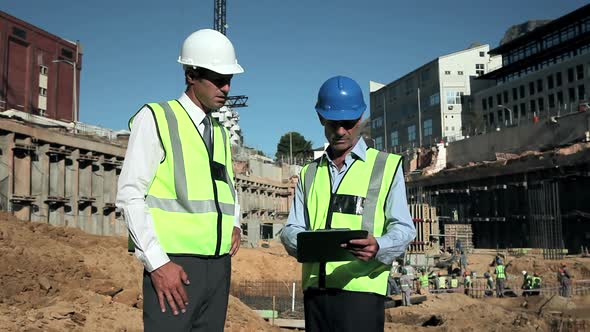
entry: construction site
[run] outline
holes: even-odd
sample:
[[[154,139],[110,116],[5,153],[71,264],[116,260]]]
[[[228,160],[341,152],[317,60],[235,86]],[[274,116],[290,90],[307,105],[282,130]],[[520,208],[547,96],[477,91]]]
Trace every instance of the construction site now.
[[[399,283],[402,265],[415,271],[410,306],[402,306],[401,294],[392,288],[386,297],[385,330],[442,331],[590,331],[590,193],[585,190],[590,184],[590,105],[584,85],[590,88],[590,4],[508,40],[495,49],[478,45],[441,57],[388,84],[371,84],[369,126],[364,133],[367,146],[402,155],[409,210],[416,229],[416,237],[391,268],[390,286]],[[128,229],[121,210],[116,207],[117,187],[131,131],[117,131],[79,121],[79,98],[83,48],[0,10],[0,228],[0,331],[142,331],[142,276],[145,267],[128,250]],[[232,151],[235,189],[240,204],[241,250],[232,259],[230,296],[225,331],[305,331],[301,264],[288,255],[279,238],[290,214],[301,166],[275,160],[245,145],[240,123],[240,110],[247,106],[248,96],[231,96],[223,107],[212,114],[229,132]],[[464,69],[468,78],[449,83],[446,72],[437,81],[423,72],[435,68],[441,74],[450,61],[459,63],[469,56],[484,57],[495,66]],[[575,33],[567,40],[513,61],[513,52],[537,40],[541,46],[545,37],[565,27],[575,26]],[[500,258],[506,265],[506,291],[503,298],[489,286],[487,274],[492,274]],[[409,104],[418,100],[418,141],[414,117],[396,119],[407,100]],[[216,0],[215,5],[215,29],[225,34],[225,0]],[[543,281],[534,296],[526,296],[528,289],[522,286],[526,270]],[[557,276],[566,266],[573,279],[569,293],[564,293]],[[420,108],[420,92],[433,88],[429,107]],[[452,115],[462,119],[455,132],[447,128]],[[422,271],[432,276],[424,287],[418,279]],[[513,99],[531,85],[535,94]],[[438,284],[441,277],[449,279],[448,288]],[[397,89],[403,86],[409,92],[398,94]]]

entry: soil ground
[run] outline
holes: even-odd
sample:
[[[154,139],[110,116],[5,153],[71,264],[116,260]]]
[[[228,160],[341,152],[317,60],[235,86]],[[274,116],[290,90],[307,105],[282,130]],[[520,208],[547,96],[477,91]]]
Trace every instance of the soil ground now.
[[[94,236],[72,228],[55,227],[45,224],[16,221],[12,215],[0,213],[0,331],[141,331],[141,281],[142,267],[135,257],[126,251],[126,238]],[[530,298],[525,308],[522,297],[498,299],[494,298],[474,299],[461,293],[430,295],[426,301],[412,307],[386,309],[386,331],[411,328],[415,331],[551,331],[551,320],[562,316],[590,320],[590,296],[576,296],[569,300],[558,296]],[[271,242],[259,248],[242,248],[232,262],[232,282],[238,283],[243,280],[299,280],[302,269],[295,259],[289,257],[279,243]],[[262,319],[253,310],[231,295],[225,331],[281,331]],[[506,271],[517,283],[521,270],[534,271],[541,274],[547,281],[554,280],[558,262],[543,260],[538,256],[507,257],[512,263]],[[496,252],[478,251],[469,257],[469,268],[482,276]],[[590,279],[590,258],[568,257],[566,261],[577,279]],[[586,328],[590,330],[590,322]]]

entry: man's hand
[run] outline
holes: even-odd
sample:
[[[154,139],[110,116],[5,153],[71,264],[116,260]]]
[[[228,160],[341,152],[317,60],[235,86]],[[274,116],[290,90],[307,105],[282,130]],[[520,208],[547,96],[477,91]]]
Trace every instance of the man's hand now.
[[[351,240],[347,243],[342,244],[342,248],[347,248],[353,255],[360,259],[364,261],[368,261],[376,256],[379,249],[379,246],[375,238],[371,234],[370,233],[366,239],[357,239]]]
[[[241,237],[241,229],[239,228],[234,226],[232,236],[230,255],[233,256],[237,253],[240,247]]]
[[[188,305],[188,297],[184,288],[183,283],[188,286],[190,283],[188,277],[182,267],[172,262],[168,262],[150,273],[150,276],[158,297],[162,313],[166,311],[164,299],[165,297],[174,315],[178,315],[180,309],[182,313],[186,313],[186,305]]]

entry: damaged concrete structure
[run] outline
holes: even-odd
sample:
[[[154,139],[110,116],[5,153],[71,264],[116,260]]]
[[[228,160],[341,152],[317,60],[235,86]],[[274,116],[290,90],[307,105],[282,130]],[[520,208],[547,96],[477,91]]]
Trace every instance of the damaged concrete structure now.
[[[587,189],[590,184],[590,112],[577,112],[539,122],[513,127],[448,144],[444,150],[446,154],[446,168],[436,173],[430,171],[437,159],[435,155],[432,165],[413,172],[407,177],[410,203],[426,203],[437,207],[439,221],[443,230],[446,223],[471,224],[473,232],[473,247],[478,248],[543,248],[546,258],[557,258],[562,256],[565,248],[572,253],[580,252],[581,246],[590,246],[590,193]]]

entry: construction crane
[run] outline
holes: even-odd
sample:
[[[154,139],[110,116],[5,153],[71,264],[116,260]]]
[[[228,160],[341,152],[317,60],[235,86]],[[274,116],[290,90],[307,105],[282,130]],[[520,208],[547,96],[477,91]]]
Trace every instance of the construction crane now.
[[[225,35],[227,26],[226,19],[226,0],[214,0],[214,29]],[[225,106],[232,108],[247,107],[247,103],[248,97],[244,95],[240,95],[238,96],[229,96],[226,102]]]

